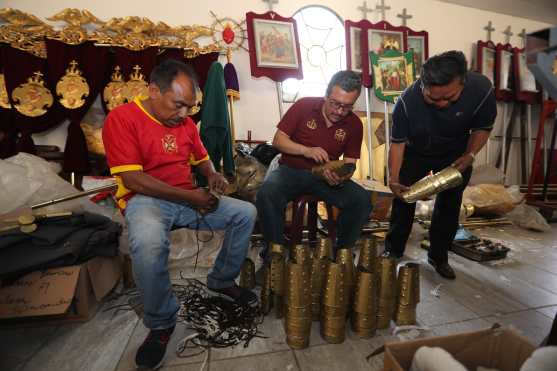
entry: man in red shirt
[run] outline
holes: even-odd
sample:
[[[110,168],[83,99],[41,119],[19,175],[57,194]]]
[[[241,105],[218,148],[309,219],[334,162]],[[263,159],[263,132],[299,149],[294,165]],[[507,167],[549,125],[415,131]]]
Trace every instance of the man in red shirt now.
[[[372,208],[370,194],[350,179],[351,175],[341,178],[331,171],[325,171],[325,181],[312,175],[311,167],[338,159],[342,155],[345,162],[355,164],[360,155],[363,129],[360,119],[351,111],[361,91],[361,81],[359,76],[351,71],[340,71],[333,76],[327,88],[325,98],[308,97],[300,99],[287,112],[278,125],[272,144],[282,153],[279,167],[268,176],[257,193],[256,204],[264,238],[267,243],[284,244],[284,211],[288,202],[303,194],[312,194],[324,201],[337,207],[341,210],[338,220],[338,239],[334,241],[336,249],[352,247],[359,237],[363,226],[367,221]],[[263,251],[262,256],[268,261],[267,251]]]
[[[210,189],[222,193],[227,183],[225,178],[215,170],[200,139],[196,126],[188,115],[195,102],[196,79],[193,72],[189,66],[175,60],[167,60],[154,68],[150,80],[148,99],[137,99],[133,102],[117,107],[108,115],[103,130],[103,140],[111,173],[116,176],[119,186],[117,193],[118,205],[124,210],[129,236],[129,244],[135,280],[141,294],[144,310],[144,324],[151,331],[137,352],[136,363],[140,369],[154,369],[162,364],[168,341],[174,329],[180,304],[173,292],[168,270],[169,236],[171,228],[184,227],[206,230],[225,230],[223,245],[214,265],[207,278],[207,286],[212,290],[243,303],[257,302],[257,297],[251,291],[238,287],[235,282],[247,253],[250,238],[256,216],[256,210],[250,203],[222,196],[218,199],[206,190],[193,186],[191,178],[191,166],[195,165],[208,180]],[[202,215],[199,210],[213,210]]]

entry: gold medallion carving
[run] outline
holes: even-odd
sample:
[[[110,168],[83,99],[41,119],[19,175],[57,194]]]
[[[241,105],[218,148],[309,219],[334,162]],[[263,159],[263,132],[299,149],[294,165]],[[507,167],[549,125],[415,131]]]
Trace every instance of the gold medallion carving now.
[[[21,114],[31,117],[37,117],[45,114],[52,105],[53,101],[53,97],[49,89],[44,86],[44,82],[42,78],[43,74],[38,71],[34,73],[34,77],[29,77],[27,82],[17,87],[12,93],[12,100],[16,102],[15,107]]]
[[[81,107],[85,103],[85,99],[89,94],[90,90],[86,80],[81,76],[82,72],[77,67],[77,61],[71,60],[69,69],[66,69],[66,73],[56,85],[56,92],[59,97],[61,97],[60,102],[63,106],[69,109],[75,109]]]
[[[203,94],[201,90],[198,88],[196,88],[196,101],[194,106],[189,109],[188,115],[192,116],[200,112],[203,98]]]
[[[126,84],[123,80],[120,67],[116,66],[112,75],[111,76],[111,81],[104,89],[103,94],[103,98],[107,108],[109,111],[118,106],[125,103],[125,97],[123,93]]]
[[[12,107],[9,101],[9,98],[7,90],[5,83],[5,78],[3,74],[0,74],[0,107],[1,107],[5,109],[11,109]]]
[[[137,65],[133,67],[134,72],[130,74],[130,78],[128,82],[127,81],[123,90],[123,94],[127,102],[132,102],[137,96],[144,97],[148,97],[148,84],[145,80],[144,75],[140,73],[141,67]]]

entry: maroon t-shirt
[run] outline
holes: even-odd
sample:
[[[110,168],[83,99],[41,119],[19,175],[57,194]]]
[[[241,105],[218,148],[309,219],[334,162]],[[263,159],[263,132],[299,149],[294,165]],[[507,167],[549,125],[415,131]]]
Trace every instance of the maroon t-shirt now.
[[[322,112],[322,107],[324,103],[324,98],[308,97],[298,100],[288,111],[276,127],[288,135],[295,142],[310,147],[321,147],[329,154],[330,160],[338,160],[343,153],[345,157],[359,159],[363,132],[362,124],[359,118],[352,112],[344,119],[328,128]],[[310,169],[317,164],[314,160],[306,158],[300,155],[294,155],[283,153],[280,162],[293,168],[304,169]]]

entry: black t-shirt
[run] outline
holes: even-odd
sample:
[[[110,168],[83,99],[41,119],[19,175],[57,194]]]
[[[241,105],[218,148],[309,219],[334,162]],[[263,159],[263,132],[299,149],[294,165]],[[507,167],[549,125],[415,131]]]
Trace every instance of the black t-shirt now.
[[[492,130],[497,113],[497,109],[493,86],[486,76],[473,72],[468,72],[464,88],[458,100],[452,103],[446,108],[440,109],[426,103],[422,94],[421,83],[419,79],[405,91],[398,100],[393,110],[393,126],[391,139],[392,143],[407,143],[406,153],[429,157],[436,156],[452,157],[461,155],[465,152],[470,132],[476,130]]]

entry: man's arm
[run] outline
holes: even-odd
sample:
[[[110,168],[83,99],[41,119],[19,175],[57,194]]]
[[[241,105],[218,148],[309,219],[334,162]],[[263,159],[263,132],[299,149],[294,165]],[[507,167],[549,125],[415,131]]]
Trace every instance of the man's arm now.
[[[294,155],[300,155],[312,159],[318,163],[323,163],[329,161],[329,156],[327,152],[321,147],[307,147],[301,144],[295,142],[285,133],[278,128],[273,139],[273,146],[283,153]]]
[[[184,202],[195,206],[204,207],[209,207],[215,201],[211,199],[210,194],[202,189],[187,190],[172,186],[149,175],[140,170],[136,171],[128,171],[117,174],[121,177],[125,187],[136,193],[175,202]]]
[[[222,194],[225,192],[228,182],[224,176],[220,173],[216,171],[213,164],[211,160],[205,160],[197,165],[197,167],[203,176],[205,176],[208,180],[209,188],[218,192]]]
[[[468,140],[467,148],[465,153],[455,161],[452,165],[456,168],[461,172],[465,171],[469,167],[473,164],[476,154],[483,148],[490,136],[490,131],[486,130],[474,130],[471,134]]]
[[[400,143],[392,143],[390,147],[389,154],[388,162],[390,178],[389,179],[389,186],[396,197],[401,198],[403,192],[408,190],[408,186],[400,184],[399,178],[401,166],[402,166],[406,143],[402,142]]]

